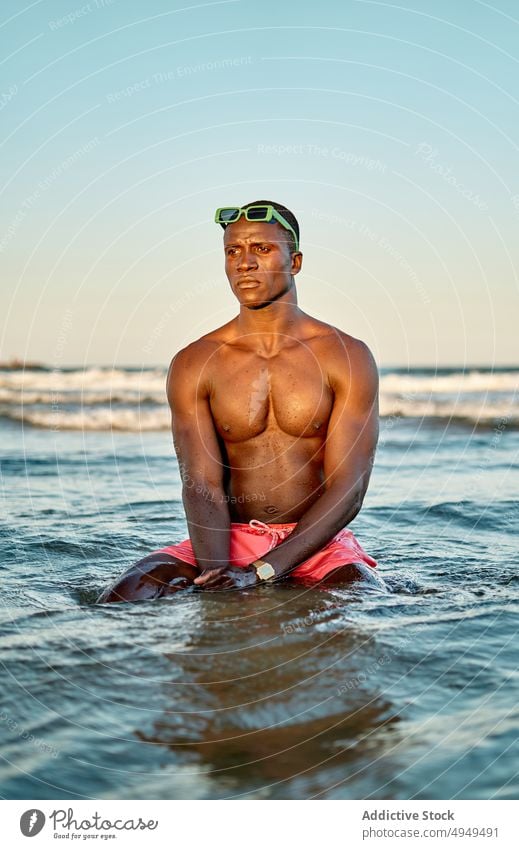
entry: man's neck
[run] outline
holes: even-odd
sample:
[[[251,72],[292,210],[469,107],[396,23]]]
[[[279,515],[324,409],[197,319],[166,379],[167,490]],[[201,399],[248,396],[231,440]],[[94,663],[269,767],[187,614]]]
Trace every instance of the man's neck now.
[[[277,300],[258,308],[241,307],[237,320],[237,327],[240,336],[255,335],[261,338],[261,345],[269,352],[279,346],[280,338],[294,335],[294,331],[303,314],[298,306],[296,293],[293,289]],[[260,338],[255,341],[260,342]]]

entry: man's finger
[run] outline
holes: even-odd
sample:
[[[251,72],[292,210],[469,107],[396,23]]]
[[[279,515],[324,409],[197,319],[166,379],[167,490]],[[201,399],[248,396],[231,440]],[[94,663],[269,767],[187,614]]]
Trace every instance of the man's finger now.
[[[224,574],[219,574],[219,575],[205,582],[201,586],[204,590],[208,589],[212,590],[226,588],[234,583],[229,577]]]
[[[215,569],[213,570],[208,570],[204,572],[193,580],[195,584],[205,584],[213,581],[218,577],[222,576],[223,572],[222,570]]]
[[[208,581],[198,585],[198,588],[205,591],[208,590],[215,590],[224,589],[228,588],[233,585],[230,580],[223,577],[219,577],[212,580],[208,580]]]
[[[230,590],[235,589],[234,583],[228,579],[224,581],[221,581],[217,584],[208,584],[203,588],[211,592],[220,592],[220,590]]]

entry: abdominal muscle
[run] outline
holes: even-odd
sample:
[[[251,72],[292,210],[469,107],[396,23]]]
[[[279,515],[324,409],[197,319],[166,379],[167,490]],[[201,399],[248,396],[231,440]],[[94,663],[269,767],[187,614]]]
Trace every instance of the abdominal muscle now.
[[[314,438],[304,438],[291,445],[278,446],[274,454],[271,449],[262,451],[260,446],[235,443],[228,447],[228,483],[225,490],[225,498],[228,504],[231,522],[248,522],[254,518],[269,523],[281,523],[296,522],[322,494],[324,490],[322,459],[322,441]]]

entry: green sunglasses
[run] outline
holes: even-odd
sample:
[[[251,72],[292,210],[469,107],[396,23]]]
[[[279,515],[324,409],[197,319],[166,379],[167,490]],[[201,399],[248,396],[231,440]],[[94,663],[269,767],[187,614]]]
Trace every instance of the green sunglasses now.
[[[296,252],[299,252],[299,240],[293,228],[283,216],[272,205],[255,205],[244,208],[235,207],[222,207],[217,209],[215,215],[215,222],[221,224],[224,228],[228,225],[237,221],[244,214],[246,221],[269,222],[273,220],[277,221],[281,226],[292,234],[294,239]]]

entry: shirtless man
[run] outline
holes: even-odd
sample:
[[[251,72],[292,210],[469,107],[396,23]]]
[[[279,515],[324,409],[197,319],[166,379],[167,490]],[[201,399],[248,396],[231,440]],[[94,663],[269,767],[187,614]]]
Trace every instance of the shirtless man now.
[[[287,208],[270,201],[257,201],[242,208],[222,208],[215,219],[224,227],[225,271],[240,308],[238,316],[180,351],[171,362],[167,384],[174,442],[181,473],[189,540],[155,552],[135,564],[99,598],[100,602],[146,599],[164,596],[194,584],[203,590],[251,586],[281,579],[340,582],[366,576],[376,564],[346,527],[359,512],[367,489],[378,438],[378,372],[373,358],[365,343],[303,312],[298,306],[295,279],[302,266],[297,219]]]

